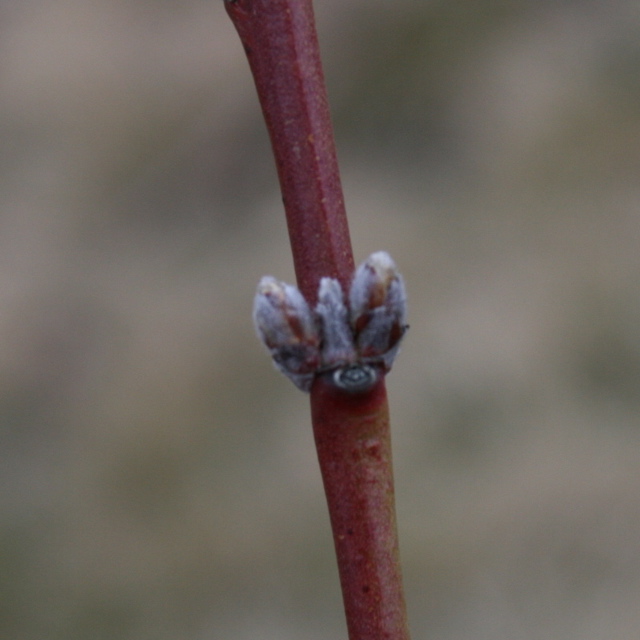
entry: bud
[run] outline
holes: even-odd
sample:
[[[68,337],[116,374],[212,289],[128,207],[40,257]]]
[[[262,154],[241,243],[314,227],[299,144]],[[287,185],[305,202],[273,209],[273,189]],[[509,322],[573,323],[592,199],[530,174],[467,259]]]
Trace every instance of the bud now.
[[[397,270],[395,263],[386,252],[381,251],[371,255],[357,270],[352,283],[350,292],[351,322],[358,354],[363,361],[382,361],[386,369],[390,369],[399,348],[399,344],[406,330],[406,297],[403,279]]]
[[[315,321],[310,309],[300,291],[295,287],[279,281],[266,275],[260,281],[254,302],[253,316],[258,335],[271,354],[277,368],[294,382],[301,390],[309,391],[320,362],[319,346],[320,340]]]
[[[343,290],[338,280],[326,277],[320,280],[317,304],[313,312],[297,288],[269,277],[263,277],[259,284],[254,304],[254,321],[260,338],[270,352],[277,368],[294,382],[301,390],[310,391],[315,375],[333,372],[328,378],[337,387],[350,393],[363,393],[371,389],[382,373],[390,370],[405,331],[406,301],[404,283],[393,261],[385,251],[372,254],[357,270],[351,286],[349,308],[345,304]]]
[[[323,368],[332,369],[355,362],[356,356],[349,320],[348,311],[344,303],[341,285],[337,280],[330,278],[321,278],[318,294],[318,301],[315,311],[319,319],[322,339],[321,351]]]

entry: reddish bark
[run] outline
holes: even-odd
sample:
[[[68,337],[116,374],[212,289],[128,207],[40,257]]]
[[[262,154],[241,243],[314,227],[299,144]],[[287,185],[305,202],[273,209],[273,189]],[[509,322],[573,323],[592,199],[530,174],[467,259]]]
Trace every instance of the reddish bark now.
[[[355,270],[316,33],[311,0],[225,0],[226,8],[238,32],[249,61],[273,147],[284,202],[298,286],[310,305],[315,305],[320,277],[336,277],[347,292]],[[317,377],[310,392],[314,433],[331,519],[350,640],[409,640],[400,570],[395,519],[387,397],[383,377],[366,393],[348,394],[331,385],[327,374]]]
[[[311,400],[314,435],[331,519],[349,635],[352,640],[409,640],[399,559],[395,513],[388,403],[383,380],[367,394],[348,395],[328,383],[321,377],[314,384]]]
[[[325,276],[337,278],[347,291],[354,269],[354,263],[336,155],[333,133],[320,58],[311,0],[226,0],[227,10],[239,34],[250,65],[272,144],[284,202],[298,286],[311,305],[315,303],[319,278]]]

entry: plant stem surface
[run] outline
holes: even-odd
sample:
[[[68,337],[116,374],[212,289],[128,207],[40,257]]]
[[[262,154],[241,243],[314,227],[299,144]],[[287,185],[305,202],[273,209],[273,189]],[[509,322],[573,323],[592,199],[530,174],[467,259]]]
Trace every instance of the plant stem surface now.
[[[238,32],[250,65],[274,152],[286,215],[298,286],[311,306],[315,305],[320,278],[333,276],[348,292],[354,270],[354,264],[311,0],[225,0],[226,8]],[[399,560],[395,515],[387,396],[383,377],[367,393],[349,394],[331,384],[329,374],[318,375],[311,390],[311,409],[315,440],[330,514],[350,640],[409,640]]]
[[[399,560],[395,513],[388,403],[383,380],[368,394],[349,396],[319,378],[315,383],[311,399],[313,429],[330,515],[339,569],[349,636],[353,640],[408,640],[409,636]]]
[[[336,277],[347,291],[354,269],[354,263],[327,99],[311,0],[237,0],[226,2],[227,9],[241,38],[252,72],[272,144],[285,208],[298,286],[310,304],[315,305],[319,276]]]

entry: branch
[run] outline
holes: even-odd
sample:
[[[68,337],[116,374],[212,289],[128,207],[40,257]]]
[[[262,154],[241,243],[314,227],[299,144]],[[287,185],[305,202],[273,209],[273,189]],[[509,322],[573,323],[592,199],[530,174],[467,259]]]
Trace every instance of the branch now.
[[[354,264],[315,26],[311,0],[225,0],[226,8],[238,32],[250,64],[274,152],[286,214],[298,286],[304,297],[292,286],[264,277],[259,286],[254,313],[260,334],[279,367],[303,390],[310,390],[313,429],[330,515],[350,640],[409,640],[399,560],[395,515],[387,396],[384,379],[404,331],[404,287],[388,255],[376,253],[358,269],[356,292],[343,306],[344,292],[349,292],[354,278]],[[379,332],[368,330],[377,325]]]
[[[354,270],[354,263],[336,155],[333,133],[323,76],[311,0],[226,0],[227,10],[239,34],[251,68],[273,148],[286,214],[298,286],[309,303],[315,302],[320,276],[336,277],[346,291]]]

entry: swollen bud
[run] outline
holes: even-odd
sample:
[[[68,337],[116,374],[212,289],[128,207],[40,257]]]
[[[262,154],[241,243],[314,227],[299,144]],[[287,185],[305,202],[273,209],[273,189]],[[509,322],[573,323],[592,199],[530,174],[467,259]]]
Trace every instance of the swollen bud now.
[[[288,377],[302,390],[309,391],[320,363],[319,344],[320,340],[313,315],[300,291],[295,287],[279,281],[266,275],[260,281],[254,302],[253,316],[258,335],[271,354],[277,368]]]
[[[402,276],[398,273],[395,263],[386,252],[381,251],[371,255],[364,263],[359,266],[352,282],[350,293],[351,323],[358,352],[363,361],[383,360],[386,370],[390,369],[406,329],[406,295]]]
[[[322,341],[322,365],[324,369],[334,369],[338,366],[344,366],[355,363],[357,355],[354,346],[353,336],[350,325],[348,310],[344,303],[342,287],[337,280],[325,277],[321,279],[318,294],[318,301],[315,310],[320,322]]]
[[[312,311],[297,287],[264,276],[259,284],[254,304],[254,321],[260,338],[271,354],[277,368],[294,382],[301,390],[309,391],[316,375],[333,372],[325,378],[347,393],[363,393],[371,389],[382,375],[390,370],[406,328],[406,298],[403,280],[387,252],[373,253],[356,271],[350,290],[349,307],[345,304],[344,293],[338,280],[326,277],[320,280],[317,305]]]

